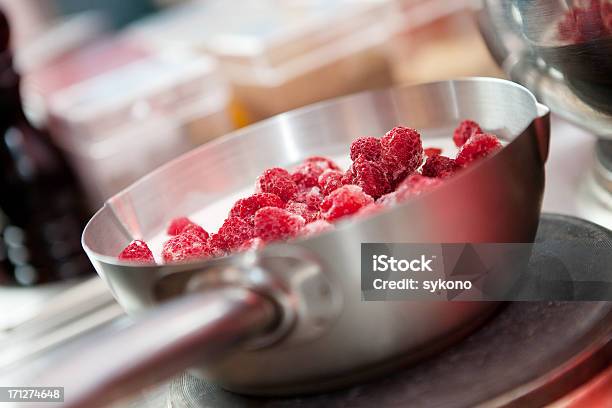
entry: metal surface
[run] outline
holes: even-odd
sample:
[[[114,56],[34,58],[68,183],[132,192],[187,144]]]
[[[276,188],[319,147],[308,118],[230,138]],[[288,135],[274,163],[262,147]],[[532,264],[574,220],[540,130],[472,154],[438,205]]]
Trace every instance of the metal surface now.
[[[38,385],[61,384],[65,389],[65,408],[92,407],[102,407],[117,399],[174,375],[183,370],[195,359],[203,363],[209,363],[223,357],[228,350],[233,350],[274,327],[278,316],[273,303],[249,290],[237,288],[224,288],[186,296],[142,317],[139,324],[123,327],[127,322],[100,330],[69,345],[57,353],[51,353],[37,361],[37,375],[32,375],[32,367],[25,366],[11,369],[8,375],[0,376],[1,383]]]
[[[375,381],[320,395],[285,398],[251,398],[230,393],[215,385],[186,373],[172,382],[167,395],[167,405],[176,408],[288,408],[349,407],[353,408],[388,407],[454,408],[475,407],[485,408],[500,407],[542,407],[566,395],[598,374],[612,363],[612,302],[514,302],[506,305],[477,331],[456,345],[425,361]],[[554,243],[561,241],[585,243],[595,246],[612,248],[612,232],[598,225],[577,218],[552,214],[542,214],[535,242],[543,243],[534,254],[530,267],[539,272],[558,267],[551,260],[560,249]],[[608,406],[595,404],[579,406]],[[591,400],[582,395],[583,400]]]
[[[517,0],[507,1],[485,0],[485,6],[478,17],[482,33],[493,56],[512,79],[524,85],[532,91],[538,99],[550,107],[552,111],[602,137],[612,138],[612,37],[608,36],[575,43],[561,40],[557,37],[557,25],[565,12],[572,3],[561,0],[549,0],[527,1]]]
[[[429,302],[362,302],[359,282],[360,242],[530,242],[535,237],[544,185],[543,165],[548,151],[548,112],[525,88],[504,80],[478,78],[428,84],[361,94],[314,105],[267,120],[195,150],[156,171],[113,198],[92,218],[83,235],[83,244],[96,269],[109,286],[119,303],[135,317],[164,300],[182,295],[187,290],[217,290],[225,286],[238,287],[269,297],[281,309],[278,335],[235,352],[215,363],[199,359],[195,348],[189,363],[198,375],[204,376],[227,388],[253,394],[281,394],[318,391],[371,377],[402,363],[418,359],[464,334],[497,306],[491,303]],[[309,155],[342,153],[353,139],[364,134],[380,135],[399,123],[420,129],[425,139],[450,135],[458,120],[468,117],[480,122],[483,127],[502,136],[508,142],[502,151],[446,182],[443,187],[368,219],[344,221],[332,232],[305,240],[270,246],[260,252],[236,255],[215,260],[173,265],[137,266],[118,262],[115,255],[134,238],[149,239],[163,228],[170,217],[191,213],[250,184],[264,168],[275,165],[288,166]],[[155,328],[149,326],[141,330],[168,334],[179,342],[181,337],[172,333],[172,322]],[[165,317],[170,321],[181,318],[168,312]],[[132,356],[118,354],[129,364]]]

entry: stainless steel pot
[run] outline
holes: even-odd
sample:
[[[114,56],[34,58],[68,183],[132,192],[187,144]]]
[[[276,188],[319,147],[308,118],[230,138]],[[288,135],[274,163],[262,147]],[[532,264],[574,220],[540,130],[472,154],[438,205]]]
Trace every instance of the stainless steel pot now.
[[[524,87],[501,79],[471,78],[364,93],[317,104],[271,118],[199,148],[166,165],[110,199],[92,219],[83,233],[83,245],[96,269],[118,301],[137,321],[131,328],[105,332],[43,362],[51,371],[40,370],[36,383],[65,385],[67,406],[95,406],[188,367],[195,373],[234,391],[251,394],[274,395],[320,391],[377,375],[394,366],[423,357],[469,331],[496,306],[490,302],[364,302],[360,290],[360,243],[365,242],[532,242],[537,228],[544,183],[544,167],[549,141],[548,110]],[[334,231],[308,239],[270,246],[261,251],[207,261],[173,265],[137,266],[119,262],[115,256],[133,239],[148,239],[162,229],[170,217],[190,213],[251,183],[266,166],[288,166],[307,156],[345,152],[352,139],[362,135],[380,135],[399,123],[420,129],[425,139],[450,134],[461,118],[472,118],[508,141],[501,152],[461,173],[442,187],[371,218],[341,222]]]

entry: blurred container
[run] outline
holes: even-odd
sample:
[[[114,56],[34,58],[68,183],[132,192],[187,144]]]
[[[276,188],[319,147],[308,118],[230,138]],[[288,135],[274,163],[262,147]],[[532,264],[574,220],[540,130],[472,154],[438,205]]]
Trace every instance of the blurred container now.
[[[472,7],[476,2],[472,0],[459,0],[451,2],[444,0],[399,0],[402,12],[402,29],[397,32],[389,42],[389,60],[392,66],[394,82],[399,83],[421,82],[467,76],[490,76],[503,77],[504,75],[490,55],[476,24],[473,14]]]
[[[244,1],[239,3],[211,0],[206,2],[193,2],[163,15],[135,25],[129,30],[129,36],[162,47],[174,47],[178,44],[209,52],[217,57],[232,82],[235,96],[253,120],[259,119],[317,101],[362,90],[390,85],[393,79],[384,48],[385,44],[399,25],[399,6],[394,0],[345,0],[293,1],[283,2],[271,0]]]
[[[47,95],[48,124],[55,141],[66,154],[78,172],[92,203],[96,207],[107,198],[158,166],[199,144],[225,133],[232,128],[229,112],[230,89],[214,59],[181,49],[174,52],[152,53],[139,51],[132,53],[119,52],[125,63],[112,65],[106,72],[85,75],[86,79]]]

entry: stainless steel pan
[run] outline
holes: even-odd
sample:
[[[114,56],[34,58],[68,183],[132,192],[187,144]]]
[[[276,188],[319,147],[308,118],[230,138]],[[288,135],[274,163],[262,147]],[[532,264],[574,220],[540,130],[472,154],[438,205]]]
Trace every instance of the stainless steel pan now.
[[[132,327],[102,333],[44,362],[37,383],[66,386],[67,406],[94,406],[189,367],[196,373],[237,392],[265,395],[315,392],[377,375],[396,365],[422,357],[467,332],[496,306],[489,302],[362,302],[360,288],[360,242],[531,242],[538,225],[549,136],[548,111],[522,86],[499,79],[471,78],[365,93],[325,102],[283,114],[241,130],[180,157],[110,199],[92,219],[83,233],[83,245],[89,257],[117,300],[136,321]],[[501,152],[453,178],[439,189],[371,218],[340,223],[334,231],[310,239],[269,246],[265,250],[215,260],[176,265],[138,266],[117,262],[116,255],[133,239],[149,239],[164,227],[171,217],[190,213],[251,183],[266,166],[289,166],[307,156],[345,152],[353,139],[362,135],[381,135],[398,123],[420,129],[425,139],[450,134],[461,118],[472,118],[508,140]]]

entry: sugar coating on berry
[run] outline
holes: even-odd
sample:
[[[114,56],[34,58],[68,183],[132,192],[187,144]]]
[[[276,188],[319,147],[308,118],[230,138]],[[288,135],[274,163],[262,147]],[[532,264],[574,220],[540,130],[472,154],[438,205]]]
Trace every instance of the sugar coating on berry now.
[[[321,156],[312,156],[305,159],[305,162],[309,162],[316,163],[321,167],[324,169],[340,170],[340,168],[335,162],[328,158]]]
[[[325,170],[337,170],[338,166],[330,160],[322,157],[317,156],[308,158],[301,164],[297,166],[291,175],[293,181],[297,184],[299,188],[304,189],[318,186],[318,178]]]
[[[239,247],[249,240],[254,237],[254,233],[253,226],[243,219],[235,216],[233,217],[228,217],[219,229],[217,233],[211,236],[211,242],[214,246],[226,251],[230,251]],[[273,208],[271,207],[263,207],[266,208]]]
[[[374,201],[372,197],[363,192],[360,186],[352,185],[346,185],[337,189],[325,198],[321,204],[321,214],[324,219],[331,222],[355,213],[360,209]]]
[[[428,158],[423,166],[421,171],[422,175],[429,177],[433,177],[446,178],[452,176],[455,172],[461,168],[455,161],[454,159],[444,156],[440,155],[436,155]]]
[[[188,225],[182,230],[181,234],[187,232],[195,234],[200,236],[204,239],[208,239],[209,235],[207,231],[202,227],[201,226],[194,223],[192,223]]]
[[[264,207],[255,213],[254,224],[255,235],[266,242],[281,240],[285,240],[296,236],[305,224],[304,219],[300,216],[292,213],[286,210],[275,207]]]
[[[364,192],[375,199],[393,190],[388,180],[386,172],[379,163],[367,160],[362,157],[358,157],[356,161],[351,166],[349,170],[351,175],[351,184],[361,187]]]
[[[172,236],[177,235],[181,233],[185,227],[193,223],[189,218],[185,217],[178,217],[173,219],[172,219],[167,229],[167,234]]]
[[[285,208],[285,202],[280,197],[275,194],[269,193],[256,193],[248,197],[238,200],[234,205],[230,211],[229,216],[242,218],[251,224],[253,223],[253,218],[257,210],[264,207],[274,207]]]
[[[412,173],[421,166],[423,158],[423,149],[420,134],[414,129],[403,127],[395,127],[384,135],[381,141],[382,152],[381,159],[383,165],[391,182],[395,183]]]
[[[418,174],[414,174],[409,176],[399,184],[395,192],[397,202],[400,202],[412,197],[417,196],[425,192],[429,191],[442,184],[442,179],[436,178],[426,177]]]
[[[309,210],[310,209],[318,212],[320,204],[324,198],[323,195],[318,187],[313,187],[308,189],[300,191],[298,193],[293,201],[304,203],[308,206]]]
[[[318,183],[320,190],[324,196],[329,195],[333,191],[342,186],[343,184],[342,180],[344,173],[338,170],[329,169],[325,171],[319,176]]]
[[[165,262],[177,262],[192,259],[205,258],[215,256],[217,256],[216,248],[200,236],[189,232],[185,232],[172,237],[163,244],[162,255]]]
[[[482,129],[480,128],[479,124],[474,121],[470,120],[463,120],[459,125],[454,131],[453,136],[453,140],[456,146],[460,147],[473,135],[477,133],[482,133]]]
[[[458,165],[465,166],[500,150],[502,146],[500,142],[494,134],[474,134],[460,149],[455,160]]]
[[[292,180],[291,176],[287,170],[280,168],[272,168],[264,171],[262,175],[258,179],[256,183],[256,192],[272,193],[276,195],[286,202],[295,197],[298,191],[298,185]]]
[[[307,223],[311,222],[319,218],[320,213],[318,209],[313,209],[308,206],[308,204],[300,202],[295,201],[291,201],[287,203],[285,209],[294,214],[301,216],[305,221]]]
[[[332,230],[334,229],[334,225],[324,220],[316,220],[305,225],[300,232],[300,235],[311,236]]]
[[[442,149],[433,147],[429,147],[431,148],[425,148],[424,151],[425,156],[429,158],[430,157],[434,156],[439,155],[442,153]]]
[[[145,242],[141,240],[133,240],[129,245],[124,248],[118,256],[118,260],[126,261],[144,263],[155,263],[153,255],[151,251]]]
[[[373,161],[379,161],[381,157],[381,143],[380,139],[373,137],[360,137],[353,141],[350,147],[350,157],[354,162],[357,158],[361,157],[366,160]]]

